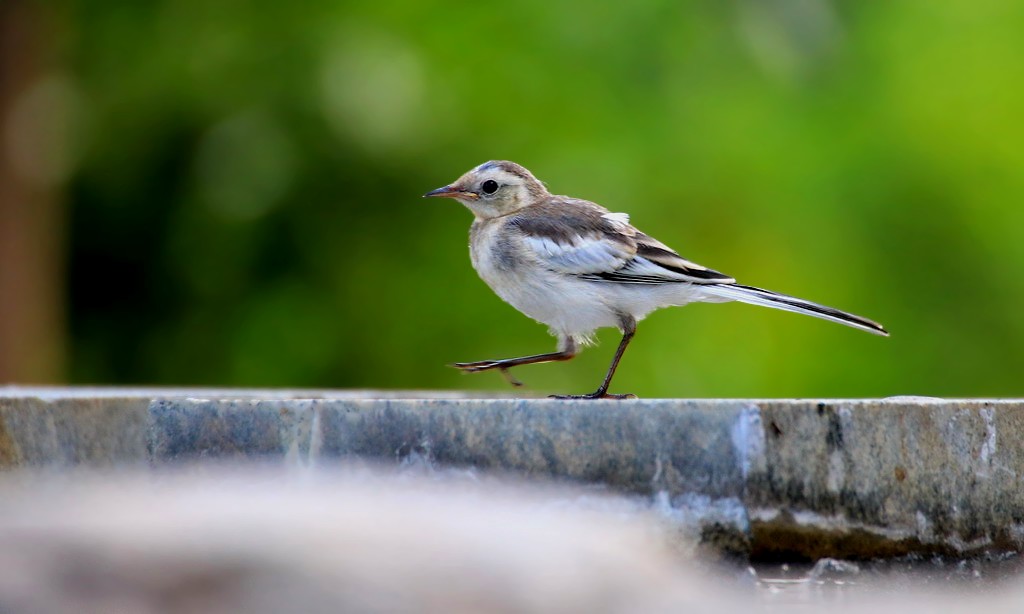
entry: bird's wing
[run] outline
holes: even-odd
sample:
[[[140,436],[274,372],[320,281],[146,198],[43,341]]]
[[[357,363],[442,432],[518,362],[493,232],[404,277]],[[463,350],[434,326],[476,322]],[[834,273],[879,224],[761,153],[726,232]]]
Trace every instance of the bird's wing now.
[[[656,266],[662,271],[667,271],[685,277],[687,282],[704,284],[713,283],[735,283],[734,279],[719,272],[687,260],[681,257],[669,247],[649,236],[638,231],[636,236],[637,244],[637,259],[646,261]]]
[[[617,231],[618,224],[612,215],[592,204],[591,208],[569,206],[540,211],[536,206],[511,218],[508,223],[521,233],[522,243],[528,252],[538,263],[551,270],[570,275],[590,275],[619,270],[636,256],[637,244],[630,234]]]
[[[508,220],[522,235],[524,246],[541,264],[553,271],[576,276],[592,281],[637,284],[693,283],[734,283],[732,278],[683,259],[668,247],[631,226],[627,214],[612,213],[591,202],[556,196],[551,202],[531,206]]]

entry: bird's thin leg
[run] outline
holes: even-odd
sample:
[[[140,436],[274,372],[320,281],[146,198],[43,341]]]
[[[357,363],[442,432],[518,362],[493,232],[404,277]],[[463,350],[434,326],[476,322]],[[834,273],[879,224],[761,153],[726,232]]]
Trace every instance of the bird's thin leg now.
[[[592,399],[609,398],[618,399],[637,398],[633,394],[608,394],[607,391],[622,356],[626,348],[636,332],[636,320],[630,316],[623,316],[622,323],[623,336],[618,347],[603,381],[600,387],[593,393],[581,395],[552,395],[551,398],[562,399]]]
[[[450,365],[465,372],[477,372],[495,369],[499,369],[514,386],[523,385],[506,371],[510,368],[521,365],[568,360],[576,356],[577,350],[574,340],[570,337],[564,337],[560,344],[561,349],[555,352],[515,358],[462,363],[455,363]]]

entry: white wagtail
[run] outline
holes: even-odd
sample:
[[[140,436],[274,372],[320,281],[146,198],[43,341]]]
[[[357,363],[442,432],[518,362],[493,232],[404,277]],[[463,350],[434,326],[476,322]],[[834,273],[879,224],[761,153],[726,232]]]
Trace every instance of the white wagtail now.
[[[472,263],[479,275],[501,298],[526,315],[548,326],[558,340],[557,352],[524,357],[453,364],[467,373],[496,369],[507,375],[507,368],[526,364],[570,360],[599,327],[617,327],[624,334],[600,387],[593,393],[582,395],[559,395],[554,398],[627,398],[633,395],[611,395],[607,391],[617,366],[636,329],[637,322],[655,309],[697,302],[739,301],[809,315],[887,337],[888,333],[878,322],[791,296],[739,284],[726,275],[683,259],[668,246],[632,227],[627,214],[611,212],[595,203],[566,196],[553,195],[525,168],[510,161],[489,161],[467,172],[454,183],[429,192],[423,197],[449,197],[465,205],[476,216],[470,231],[470,252]]]

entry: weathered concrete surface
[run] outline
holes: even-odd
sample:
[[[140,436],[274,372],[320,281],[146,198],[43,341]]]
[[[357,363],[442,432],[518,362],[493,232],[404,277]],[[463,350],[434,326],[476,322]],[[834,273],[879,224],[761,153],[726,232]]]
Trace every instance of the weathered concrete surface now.
[[[901,398],[863,401],[725,400],[558,401],[545,399],[472,399],[432,394],[409,395],[348,392],[70,389],[7,389],[0,393],[0,466],[33,466],[174,464],[209,458],[282,460],[307,466],[354,459],[515,472],[526,476],[571,480],[648,498],[654,507],[721,548],[765,559],[878,557],[913,553],[968,554],[1024,548],[1024,401]]]

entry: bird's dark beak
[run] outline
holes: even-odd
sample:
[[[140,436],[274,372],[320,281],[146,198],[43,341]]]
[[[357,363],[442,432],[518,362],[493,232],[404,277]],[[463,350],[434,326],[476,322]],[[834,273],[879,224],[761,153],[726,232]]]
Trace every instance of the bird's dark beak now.
[[[461,188],[454,185],[449,185],[430,191],[423,195],[424,198],[431,197],[463,198],[472,199],[478,198],[477,194],[463,190]]]

